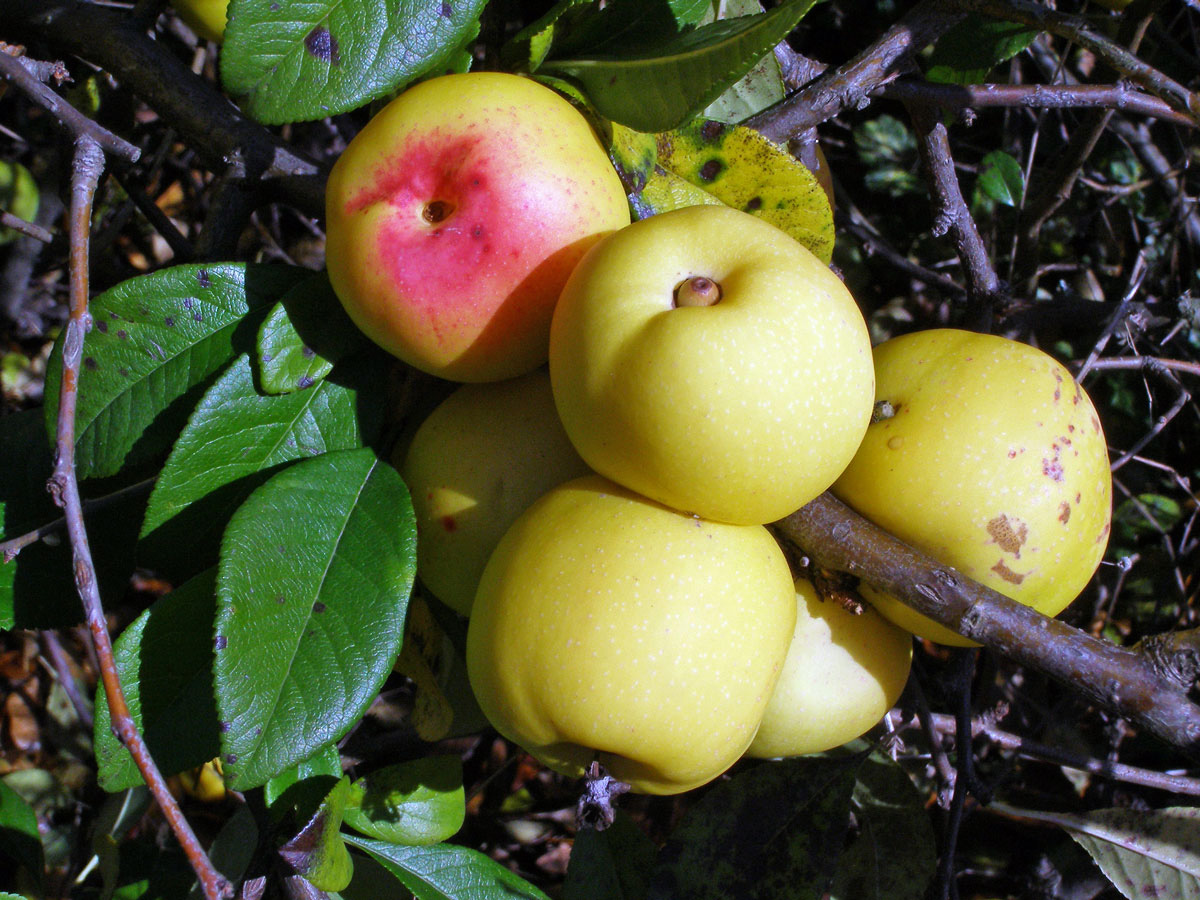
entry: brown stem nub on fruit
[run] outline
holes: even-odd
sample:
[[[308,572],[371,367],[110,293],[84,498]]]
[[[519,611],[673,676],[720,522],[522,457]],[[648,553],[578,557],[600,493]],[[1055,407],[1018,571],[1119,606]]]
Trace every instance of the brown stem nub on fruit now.
[[[448,202],[439,200],[435,200],[426,204],[422,211],[422,218],[428,223],[432,225],[436,225],[446,220],[454,212],[454,205]]]
[[[875,403],[872,412],[870,423],[875,424],[895,416],[896,412],[895,408],[888,400],[880,400]]]
[[[722,294],[720,284],[704,276],[693,276],[677,285],[674,292],[674,302],[676,307],[693,306],[711,306],[720,301]]]

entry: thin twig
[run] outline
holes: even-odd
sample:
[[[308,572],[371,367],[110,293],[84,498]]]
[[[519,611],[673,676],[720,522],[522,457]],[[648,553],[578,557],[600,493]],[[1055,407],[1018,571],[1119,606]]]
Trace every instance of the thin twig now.
[[[949,233],[964,267],[968,293],[967,326],[984,331],[990,330],[994,311],[1008,299],[1008,291],[996,273],[985,245],[963,197],[954,166],[947,129],[936,107],[914,102],[909,108],[919,135],[918,145],[935,204],[935,220],[933,230],[935,236]]]
[[[1158,98],[1134,89],[1124,83],[1108,85],[982,84],[960,85],[900,79],[876,91],[876,95],[903,102],[920,101],[951,109],[1000,108],[1052,109],[1057,108],[1103,108],[1130,112],[1192,128],[1200,127],[1194,119],[1175,110]]]
[[[42,631],[41,636],[54,671],[59,683],[72,705],[82,725],[90,732],[94,724],[92,712],[87,701],[81,694],[76,681],[71,671],[68,658],[56,633],[52,631]]]
[[[1098,759],[1036,742],[1001,729],[986,716],[979,716],[972,721],[972,736],[985,738],[994,745],[1022,757],[1048,763],[1103,778],[1189,796],[1200,796],[1200,779],[1136,767],[1105,759]],[[931,713],[930,724],[935,734],[954,734],[956,726],[956,718],[949,714]],[[887,716],[897,730],[913,726],[901,710],[892,710]]]
[[[62,531],[66,525],[66,517],[60,517],[25,533],[0,542],[0,562],[8,562],[15,558],[24,548],[48,536]],[[83,501],[83,511],[85,518],[89,515],[125,498],[149,493],[156,481],[156,477],[152,477],[105,495]]]
[[[75,583],[84,606],[85,618],[99,662],[99,669],[115,732],[130,753],[197,874],[207,900],[219,900],[232,896],[232,888],[212,865],[157,768],[132,717],[120,684],[83,518],[83,510],[75,469],[75,420],[78,381],[85,334],[89,326],[89,234],[93,200],[105,160],[100,145],[88,133],[76,136],[70,207],[70,314],[63,337],[62,371],[55,445],[54,469],[48,485],[56,503],[63,507],[71,542]]]
[[[1097,56],[1122,75],[1138,83],[1196,122],[1200,124],[1200,96],[1143,61],[1119,43],[1095,30],[1090,21],[1083,17],[1064,14],[1028,0],[951,0],[953,6],[961,10],[974,12],[1006,21],[1018,22],[1072,41]]]
[[[0,226],[10,228],[43,243],[50,243],[53,239],[53,234],[45,228],[23,219],[6,210],[0,210]]]

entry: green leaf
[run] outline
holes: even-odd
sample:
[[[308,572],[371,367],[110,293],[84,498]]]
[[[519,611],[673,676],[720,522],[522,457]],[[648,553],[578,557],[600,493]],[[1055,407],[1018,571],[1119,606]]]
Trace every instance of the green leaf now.
[[[378,388],[384,379],[380,357],[371,354],[351,361],[308,390],[284,395],[263,395],[256,390],[251,357],[242,354],[213,384],[201,398],[156,481],[142,528],[141,561],[178,579],[215,562],[221,534],[232,513],[270,474],[289,462],[337,450],[355,449],[375,439],[383,423],[383,392]]]
[[[398,653],[406,608],[415,573],[415,521],[408,492],[395,469],[377,459],[371,450],[335,451],[285,468],[256,490],[236,512],[223,536],[218,581],[215,678],[226,780],[239,791],[261,784],[340,737],[361,716],[391,670]]]
[[[1013,57],[1029,46],[1040,32],[1021,24],[994,20],[977,13],[969,13],[967,18],[940,37],[926,60],[926,77],[933,82],[968,84],[982,82],[993,67]]]
[[[113,475],[125,465],[143,462],[164,452],[178,432],[209,378],[235,356],[236,348],[248,349],[258,323],[257,316],[266,313],[268,304],[311,271],[293,267],[226,263],[178,266],[128,280],[97,296],[90,305],[94,326],[85,338],[79,383],[76,432],[76,462],[79,478]],[[62,338],[58,339],[48,365],[46,385],[47,432],[54,434],[61,369]]]
[[[0,857],[5,858],[25,869],[40,888],[43,883],[45,863],[43,848],[39,831],[37,815],[31,805],[19,794],[4,782],[0,780]]]
[[[332,369],[334,364],[351,352],[367,346],[368,341],[347,316],[336,296],[326,274],[322,273],[290,290],[270,311],[259,330],[257,352],[259,378],[262,390],[269,394],[283,394],[305,389],[322,380]]]
[[[159,599],[127,628],[114,643],[115,660],[132,718],[138,726],[155,761],[165,776],[200,766],[217,755],[220,749],[212,675],[213,654],[212,633],[215,604],[215,569],[208,570]],[[94,738],[99,783],[103,789],[112,793],[142,783],[142,778],[129,752],[114,734],[102,686],[97,690]]]
[[[745,127],[698,119],[683,128],[656,136],[658,165],[711,194],[727,205],[753,214],[782,229],[826,263],[831,260],[834,242],[833,216],[827,196],[814,175],[801,163],[780,147],[753,130]]]
[[[726,123],[737,123],[783,100],[786,93],[778,60],[772,52],[764,55],[741,79],[733,84],[702,112],[702,117]],[[720,19],[761,13],[763,9],[759,0],[722,0],[714,5],[720,8]]]
[[[1015,207],[1020,203],[1024,195],[1025,187],[1024,175],[1018,161],[1009,154],[999,150],[988,153],[982,160],[978,187],[990,198],[1006,206]]]
[[[556,39],[561,40],[572,32],[575,23],[595,15],[597,7],[595,0],[558,0],[550,10],[518,33],[502,49],[502,58],[510,68],[528,71],[536,71],[551,51]]]
[[[653,868],[657,851],[655,844],[625,813],[618,811],[613,824],[602,832],[588,827],[577,832],[570,858],[563,891],[563,900],[639,900],[646,895],[648,877]]]
[[[991,804],[997,811],[1056,824],[1064,828],[1089,854],[1122,895],[1133,900],[1148,897],[1165,897],[1193,900],[1200,897],[1200,809],[1192,807],[1176,807],[1159,810],[1140,810],[1124,808],[1101,809],[1082,815],[1024,810],[1001,804]]]
[[[476,34],[485,0],[408,0],[402,3],[382,3],[377,0],[311,0],[303,3],[274,0],[231,0],[221,59],[221,75],[225,90],[239,98],[244,111],[265,124],[315,120],[352,110],[399,89],[422,76],[441,73],[457,65],[462,49]]]
[[[426,847],[409,847],[348,834],[343,837],[347,843],[368,853],[394,875],[420,900],[549,900],[546,894],[519,876],[482,853],[469,848],[443,843]]]
[[[692,119],[748,72],[755,64],[791,31],[817,0],[787,0],[766,14],[721,20],[661,39],[642,42],[633,47],[622,47],[612,54],[547,59],[540,70],[578,80],[600,114],[639,131],[656,132],[677,128]]]
[[[339,891],[350,883],[353,873],[353,862],[340,833],[342,817],[351,792],[349,777],[342,777],[322,800],[315,812],[299,833],[280,847],[279,853],[299,875],[320,891]]]
[[[308,779],[324,776],[336,778],[342,776],[342,770],[339,752],[335,744],[331,743],[321,748],[312,756],[270,779],[264,787],[264,797],[268,806],[272,806],[292,786]]]
[[[829,900],[921,900],[936,869],[935,837],[922,797],[903,768],[883,754],[873,753],[859,768],[851,797],[857,830],[841,856]]]
[[[345,814],[346,824],[371,837],[399,844],[412,845],[436,844],[452,836],[461,828],[465,818],[465,803],[461,759],[451,756],[433,756],[381,768],[355,781]]]
[[[799,757],[756,766],[713,788],[691,809],[664,846],[651,879],[648,900],[665,900],[682,897],[697,900],[737,897],[747,900],[773,900],[780,897],[819,900],[827,891],[846,832],[855,771],[862,757],[832,759]]]

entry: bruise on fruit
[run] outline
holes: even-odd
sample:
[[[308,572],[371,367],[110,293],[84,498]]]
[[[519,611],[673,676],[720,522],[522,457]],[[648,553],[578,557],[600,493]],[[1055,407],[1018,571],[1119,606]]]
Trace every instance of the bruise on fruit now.
[[[1064,472],[1061,461],[1061,452],[1062,448],[1058,442],[1053,443],[1053,457],[1044,457],[1042,461],[1042,470],[1044,475],[1059,483],[1064,481]]]
[[[1071,513],[1071,509],[1070,505],[1067,501],[1063,501],[1060,505],[1058,519],[1061,523],[1065,525],[1069,523]]]
[[[457,522],[453,515],[445,515],[441,517],[440,522],[444,530],[448,532],[453,532],[457,530]]]
[[[1004,552],[1012,554],[1016,558],[1020,558],[1020,551],[1028,536],[1028,529],[1026,523],[1016,518],[1011,518],[1005,514],[1000,514],[989,521],[985,527],[992,539]]]
[[[305,47],[309,54],[331,65],[340,65],[340,56],[338,42],[329,29],[323,26],[316,26],[306,36],[304,41]]]
[[[1025,575],[1015,572],[1008,567],[1003,560],[999,560],[995,565],[991,567],[991,571],[995,572],[998,576],[1007,582],[1015,585],[1019,585],[1024,581]]]

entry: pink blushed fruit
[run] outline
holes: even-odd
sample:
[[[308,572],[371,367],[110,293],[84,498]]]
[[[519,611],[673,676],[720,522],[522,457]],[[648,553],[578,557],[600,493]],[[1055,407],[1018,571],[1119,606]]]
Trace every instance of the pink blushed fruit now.
[[[332,170],[327,190],[327,265],[333,286],[352,320],[382,348],[418,368],[451,380],[478,382],[498,380],[528,372],[546,360],[550,319],[561,287],[582,253],[603,235],[630,223],[625,193],[601,143],[582,114],[552,90],[523,77],[498,72],[443,76],[415,85],[385,107],[349,145]]]

